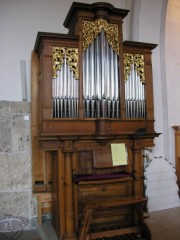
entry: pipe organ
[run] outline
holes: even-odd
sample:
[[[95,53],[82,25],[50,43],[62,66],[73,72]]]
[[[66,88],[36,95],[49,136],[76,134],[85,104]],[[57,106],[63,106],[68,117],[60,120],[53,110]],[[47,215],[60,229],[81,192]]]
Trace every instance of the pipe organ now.
[[[74,2],[71,7],[64,22],[64,26],[69,30],[68,34],[39,32],[37,36],[31,62],[32,70],[31,102],[32,110],[32,145],[33,191],[37,193],[50,192],[53,198],[53,225],[60,240],[113,239],[151,239],[151,234],[143,219],[143,207],[146,202],[144,191],[144,177],[143,152],[144,148],[154,146],[154,138],[159,135],[154,129],[153,88],[151,54],[157,44],[127,41],[123,41],[122,23],[129,10],[119,9],[108,3],[97,3],[89,4]],[[114,155],[117,162],[114,164]]]

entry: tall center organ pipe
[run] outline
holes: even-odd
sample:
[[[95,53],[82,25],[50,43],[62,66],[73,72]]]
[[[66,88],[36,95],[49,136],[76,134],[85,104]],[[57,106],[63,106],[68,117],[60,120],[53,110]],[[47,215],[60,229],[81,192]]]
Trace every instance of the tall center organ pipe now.
[[[105,34],[103,30],[100,33],[83,53],[83,85],[84,117],[89,118],[94,118],[92,117],[101,118],[119,118],[119,87],[118,78],[119,74],[118,61],[118,56],[107,42]]]

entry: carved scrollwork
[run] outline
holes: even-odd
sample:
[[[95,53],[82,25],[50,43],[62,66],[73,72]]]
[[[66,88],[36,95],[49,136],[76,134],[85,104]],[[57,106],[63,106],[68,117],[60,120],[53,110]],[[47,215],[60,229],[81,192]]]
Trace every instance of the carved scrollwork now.
[[[61,70],[63,64],[65,60],[65,58],[67,62],[71,71],[73,72],[75,79],[79,79],[78,59],[78,50],[77,48],[73,48],[57,47],[53,47],[53,65],[52,63],[53,78],[56,78],[57,76],[57,70]]]
[[[73,71],[75,78],[75,79],[79,79],[79,75],[78,62],[78,49],[76,48],[67,48],[66,51],[66,58],[69,65],[71,71]]]
[[[125,81],[127,80],[130,73],[132,69],[132,65],[134,64],[135,69],[137,72],[138,76],[140,76],[140,80],[143,82],[145,82],[144,64],[144,55],[140,54],[136,54],[126,53],[124,55],[124,69]]]
[[[132,68],[133,62],[134,64],[133,58],[133,54],[127,53],[125,53],[124,56],[124,70],[125,82],[127,80]]]
[[[118,25],[116,24],[111,24],[106,21],[107,20],[102,19],[98,19],[94,21],[83,21],[83,48],[85,51],[88,47],[93,41],[101,31],[103,29],[105,33],[106,37],[106,41],[107,40],[109,44],[116,53],[119,54],[119,48],[118,29]]]
[[[53,73],[53,78],[56,78],[57,76],[57,70],[61,70],[62,66],[64,62],[65,54],[65,48],[63,47],[53,47],[53,65],[52,69]]]
[[[141,81],[144,82],[145,82],[145,78],[144,67],[144,55],[140,54],[134,54],[134,62],[135,68],[137,72],[138,76],[140,76]]]

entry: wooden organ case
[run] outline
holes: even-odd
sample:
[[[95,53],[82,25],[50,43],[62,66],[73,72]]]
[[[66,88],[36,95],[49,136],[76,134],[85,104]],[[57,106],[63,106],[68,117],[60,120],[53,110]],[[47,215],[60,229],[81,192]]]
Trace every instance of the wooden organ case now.
[[[155,44],[127,41],[123,42],[122,23],[123,18],[128,14],[128,10],[114,8],[111,4],[103,3],[86,4],[74,2],[71,7],[64,22],[64,26],[69,29],[69,34],[62,34],[38,32],[34,50],[32,54],[32,150],[33,172],[33,189],[35,193],[52,192],[53,200],[53,224],[60,240],[70,239],[74,240],[99,239],[111,239],[116,239],[120,236],[130,239],[151,239],[150,232],[143,220],[143,205],[146,200],[144,196],[144,180],[143,149],[154,145],[153,140],[158,135],[154,130],[153,97],[152,69],[151,58],[152,51],[156,46]],[[111,148],[112,144],[124,145],[127,153],[127,164],[113,165]]]

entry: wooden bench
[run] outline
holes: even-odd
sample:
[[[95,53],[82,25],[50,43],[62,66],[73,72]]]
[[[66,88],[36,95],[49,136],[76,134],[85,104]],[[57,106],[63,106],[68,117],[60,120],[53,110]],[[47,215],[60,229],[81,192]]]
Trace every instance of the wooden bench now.
[[[135,196],[132,196],[128,197],[120,197],[112,199],[103,199],[103,202],[101,199],[97,200],[94,202],[86,202],[85,205],[85,214],[84,223],[81,229],[79,237],[79,240],[87,240],[106,237],[110,237],[123,235],[133,233],[140,233],[144,231],[148,231],[148,235],[150,236],[150,232],[147,227],[144,223],[143,210],[143,203],[147,201],[147,199],[142,197]],[[90,233],[88,232],[89,230],[90,225],[93,219],[93,212],[99,209],[103,209],[113,207],[127,206],[129,205],[133,205],[135,210],[137,214],[138,221],[138,225],[126,228],[121,229],[109,230],[100,232]],[[146,239],[150,240],[152,238],[150,237]],[[142,228],[147,228],[145,229]]]
[[[38,207],[38,223],[41,224],[42,224],[42,213],[44,212],[48,213],[52,213],[52,193],[39,193],[37,197]]]

